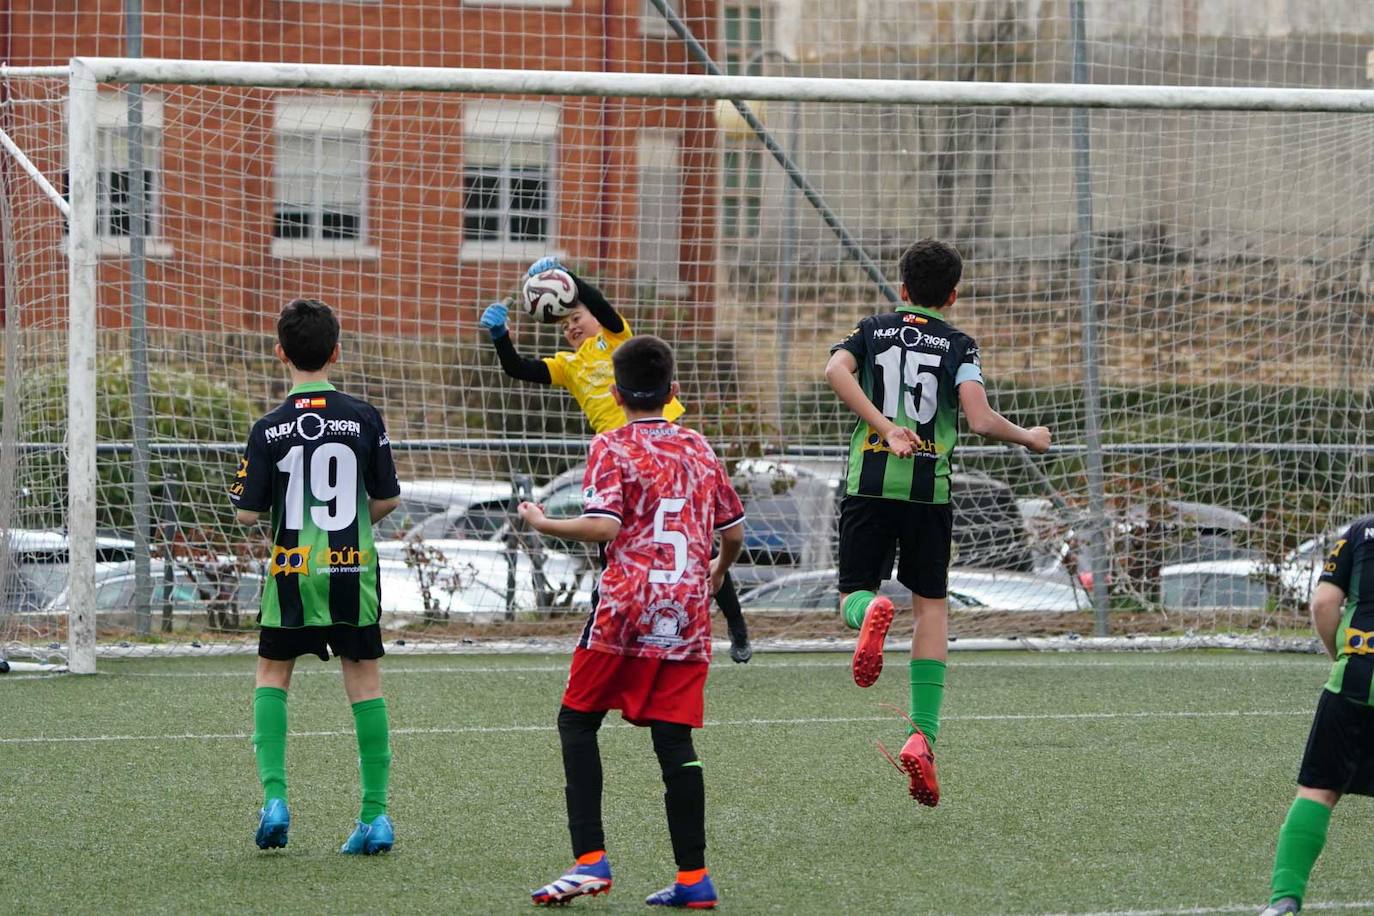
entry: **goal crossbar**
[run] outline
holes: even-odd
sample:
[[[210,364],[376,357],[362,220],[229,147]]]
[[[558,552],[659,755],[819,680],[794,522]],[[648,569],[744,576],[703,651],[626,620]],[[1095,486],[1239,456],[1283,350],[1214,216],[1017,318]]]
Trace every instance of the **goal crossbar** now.
[[[1374,90],[1073,84],[709,75],[273,63],[265,62],[223,62],[89,57],[72,59],[73,76],[80,72],[100,83],[187,84],[281,88],[297,87],[571,96],[619,96],[696,99],[742,99],[837,103],[1243,111],[1374,112]]]

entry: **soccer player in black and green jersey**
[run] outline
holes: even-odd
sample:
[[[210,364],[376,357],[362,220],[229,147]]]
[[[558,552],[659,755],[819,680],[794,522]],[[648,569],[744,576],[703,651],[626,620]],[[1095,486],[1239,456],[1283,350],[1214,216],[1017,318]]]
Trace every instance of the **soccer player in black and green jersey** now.
[[[881,672],[883,644],[894,613],[891,601],[874,593],[890,574],[900,545],[897,579],[913,592],[914,633],[910,671],[912,733],[894,763],[910,777],[910,793],[922,804],[934,806],[940,797],[932,750],[939,728],[948,644],[946,589],[951,542],[950,459],[957,442],[961,408],[973,433],[1045,452],[1051,443],[1047,427],[1022,428],[1001,416],[987,402],[976,341],[946,322],[943,311],[956,302],[963,263],[956,249],[943,242],[926,238],[911,245],[899,259],[902,304],[897,311],[864,318],[832,351],[824,374],[834,391],[859,418],[850,442],[847,488],[841,507],[839,546],[840,609],[848,627],[861,630],[852,664],[853,679],[861,688],[873,685]]]
[[[284,403],[254,424],[230,493],[240,523],[251,525],[270,509],[273,545],[259,614],[261,627],[254,704],[254,747],[265,799],[255,840],[260,849],[286,846],[289,826],[285,765],[287,693],[296,657],[312,653],[327,661],[331,651],[340,658],[345,690],[353,709],[359,752],[363,801],[355,829],[340,851],[371,854],[391,849],[395,833],[385,810],[391,757],[386,703],[381,693],[378,659],[384,654],[378,622],[381,594],[371,526],[398,506],[400,491],[387,434],[379,412],[369,404],[335,390],[327,378],[339,355],[339,324],[331,309],[317,300],[297,299],[286,306],[278,319],[276,356],[289,367],[293,386]]]
[[[1335,805],[1347,794],[1374,796],[1374,698],[1371,694],[1374,666],[1374,514],[1357,519],[1333,546],[1311,601],[1310,612],[1317,635],[1334,664],[1318,703],[1298,775],[1298,791],[1279,833],[1271,884],[1271,899],[1261,916],[1279,916],[1300,911],[1313,866],[1323,849]]]

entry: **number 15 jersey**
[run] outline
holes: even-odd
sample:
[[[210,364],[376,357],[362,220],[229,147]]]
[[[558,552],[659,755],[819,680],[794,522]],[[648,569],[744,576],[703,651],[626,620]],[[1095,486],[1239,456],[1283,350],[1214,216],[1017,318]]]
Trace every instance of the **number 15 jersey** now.
[[[710,661],[709,568],[714,533],[743,523],[743,508],[722,464],[701,434],[661,419],[641,419],[593,438],[584,479],[584,515],[615,518],[622,524],[618,535],[605,546],[605,567],[598,581],[597,602],[579,643],[584,648],[620,655],[691,661]]]
[[[386,499],[399,495],[399,485],[385,428],[379,412],[366,402],[339,392],[326,382],[296,386],[283,404],[255,423],[229,494],[237,509],[271,513],[273,540],[259,618],[262,626],[293,628],[339,624],[367,626],[378,622],[381,594],[368,502],[369,498]]]
[[[950,457],[957,443],[959,403],[957,386],[968,381],[982,383],[978,346],[971,337],[946,323],[940,311],[905,304],[895,312],[866,317],[830,352],[844,349],[853,355],[858,365],[858,380],[866,396],[889,420],[916,433],[917,445],[913,458],[895,458],[886,442],[862,418],[857,422],[850,443],[846,493],[852,495],[938,504],[949,502]]]

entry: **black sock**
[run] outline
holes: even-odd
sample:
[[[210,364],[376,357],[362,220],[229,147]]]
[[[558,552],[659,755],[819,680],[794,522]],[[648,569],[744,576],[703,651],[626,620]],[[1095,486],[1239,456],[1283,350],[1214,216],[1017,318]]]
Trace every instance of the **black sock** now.
[[[705,868],[705,805],[703,772],[693,747],[690,727],[674,723],[652,722],[650,728],[655,752],[659,760],[665,787],[664,799],[671,844],[678,869],[684,871]]]
[[[569,826],[574,858],[606,848],[601,814],[603,776],[596,733],[606,713],[582,713],[564,706],[559,709],[558,724],[565,775],[565,793]]]

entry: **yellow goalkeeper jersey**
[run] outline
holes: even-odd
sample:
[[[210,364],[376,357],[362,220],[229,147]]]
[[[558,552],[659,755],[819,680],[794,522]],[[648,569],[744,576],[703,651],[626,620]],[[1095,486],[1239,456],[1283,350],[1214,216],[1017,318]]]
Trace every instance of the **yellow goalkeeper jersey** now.
[[[627,421],[624,411],[614,400],[609,390],[614,381],[612,355],[616,349],[633,335],[629,322],[622,319],[624,326],[620,333],[613,333],[602,327],[596,335],[585,340],[576,351],[559,351],[554,356],[542,358],[549,370],[552,384],[566,388],[575,398],[597,434],[624,426]],[[664,417],[671,422],[686,411],[675,396],[664,408]]]

